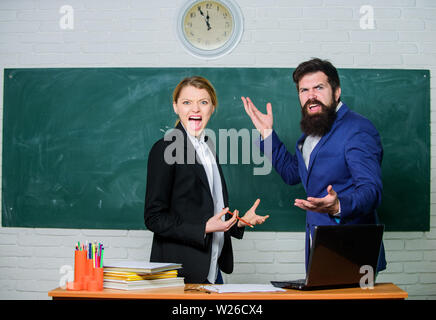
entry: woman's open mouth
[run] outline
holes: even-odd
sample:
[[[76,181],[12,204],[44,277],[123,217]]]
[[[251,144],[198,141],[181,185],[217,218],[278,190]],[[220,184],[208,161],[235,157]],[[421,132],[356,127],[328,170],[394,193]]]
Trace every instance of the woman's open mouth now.
[[[189,116],[188,120],[190,128],[193,130],[197,131],[201,129],[202,123],[202,116],[198,115],[191,115],[193,116]]]

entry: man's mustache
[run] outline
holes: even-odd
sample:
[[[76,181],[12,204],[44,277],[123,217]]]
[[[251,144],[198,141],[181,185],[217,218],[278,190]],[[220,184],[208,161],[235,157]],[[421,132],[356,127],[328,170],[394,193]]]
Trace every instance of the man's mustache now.
[[[326,107],[323,103],[316,99],[311,99],[307,101],[306,102],[304,106],[305,110],[306,109],[310,106],[308,105],[314,104],[318,104],[322,107],[323,111]]]

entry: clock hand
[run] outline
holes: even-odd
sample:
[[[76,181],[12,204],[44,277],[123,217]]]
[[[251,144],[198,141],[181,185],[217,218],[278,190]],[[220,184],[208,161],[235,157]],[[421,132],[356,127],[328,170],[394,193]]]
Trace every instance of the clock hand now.
[[[209,16],[207,11],[207,17],[205,17],[203,12],[202,11],[200,6],[199,5],[198,10],[203,18],[205,19],[206,24],[208,28],[209,31],[211,28],[210,24],[209,23]]]
[[[210,19],[208,12],[207,10],[206,23],[208,27],[208,30],[212,29],[211,28],[210,24],[209,23],[209,17]]]

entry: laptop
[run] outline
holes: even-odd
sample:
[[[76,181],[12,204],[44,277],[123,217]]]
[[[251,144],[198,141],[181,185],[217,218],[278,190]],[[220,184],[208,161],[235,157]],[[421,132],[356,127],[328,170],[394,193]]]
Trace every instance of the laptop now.
[[[303,290],[359,286],[361,278],[368,275],[371,266],[375,279],[384,228],[384,225],[368,224],[362,225],[338,225],[316,226],[314,232],[306,278],[292,281],[270,281],[276,287]]]

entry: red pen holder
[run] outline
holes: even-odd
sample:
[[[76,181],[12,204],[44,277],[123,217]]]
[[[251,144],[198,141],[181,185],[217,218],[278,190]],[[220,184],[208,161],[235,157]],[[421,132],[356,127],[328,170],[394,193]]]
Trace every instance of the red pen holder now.
[[[95,267],[95,262],[97,265],[101,263],[100,254],[96,260],[88,259],[88,251],[84,250],[75,250],[74,257],[74,282],[67,282],[66,286],[67,290],[82,290],[99,291],[103,290],[103,279],[104,279],[102,267]]]
[[[87,284],[87,290],[92,291],[99,291],[103,290],[103,268],[99,268],[99,267],[93,269],[93,276]]]
[[[75,251],[74,262],[74,282],[68,282],[67,285],[67,289],[70,290],[82,290],[85,278],[87,271],[86,269],[87,251],[83,251],[77,250]]]
[[[91,279],[93,276],[93,271],[94,267],[93,264],[93,260],[91,259],[86,259],[86,275],[90,277]]]
[[[76,250],[75,253],[75,260],[74,277],[74,281],[77,282],[83,281],[83,277],[86,275],[86,261],[87,251],[82,251]]]

